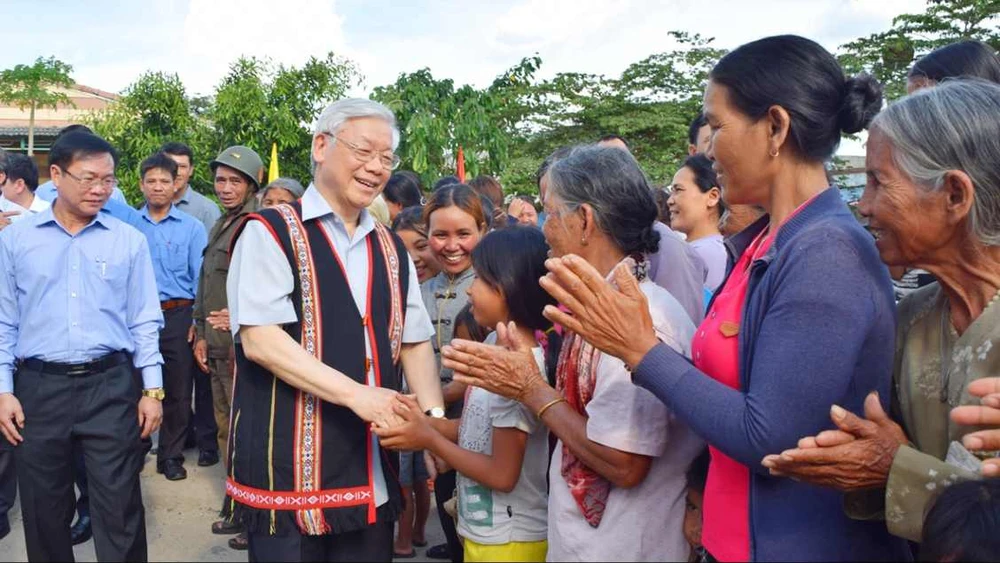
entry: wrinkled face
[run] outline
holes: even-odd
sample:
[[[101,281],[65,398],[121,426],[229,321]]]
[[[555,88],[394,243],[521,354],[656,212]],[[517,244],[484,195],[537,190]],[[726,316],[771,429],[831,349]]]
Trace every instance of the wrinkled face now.
[[[543,230],[546,240],[550,247],[549,257],[559,257],[569,254],[580,254],[582,250],[582,222],[579,209],[571,210],[559,197],[549,190],[544,201],[544,209],[547,215]]]
[[[670,227],[688,235],[698,227],[718,222],[717,207],[719,197],[717,188],[713,188],[707,192],[702,193],[696,182],[695,173],[688,167],[682,167],[673,177],[670,196],[667,201],[670,212]]]
[[[947,244],[954,236],[953,227],[949,227],[946,214],[947,202],[943,191],[930,191],[917,185],[898,169],[893,161],[894,147],[876,127],[869,132],[866,161],[867,173],[866,185],[857,209],[869,221],[868,230],[875,236],[876,244],[883,262],[891,266],[905,266],[923,264],[923,259],[935,250]]]
[[[724,189],[726,204],[764,204],[768,198],[768,183],[761,171],[770,168],[768,119],[753,121],[731,103],[727,87],[710,81],[704,94],[704,112],[711,130],[711,140],[706,156],[713,161],[719,184]]]
[[[702,529],[702,509],[703,493],[688,487],[686,495],[686,508],[683,526],[684,535],[692,549],[696,548],[702,545],[701,541]]]
[[[146,172],[142,179],[140,186],[143,194],[149,207],[159,209],[169,205],[172,201],[176,191],[175,179],[168,171],[161,168],[152,168]]]
[[[105,153],[75,159],[64,171],[55,165],[50,167],[50,175],[57,189],[58,197],[71,213],[84,217],[94,217],[109,199],[115,185],[115,165],[111,154]]]
[[[426,236],[414,230],[406,229],[396,233],[402,240],[414,264],[419,282],[423,282],[436,276],[441,271],[431,250]]]
[[[243,174],[232,168],[222,165],[217,165],[215,170],[214,183],[215,192],[224,208],[228,211],[240,208],[244,204],[251,189],[251,184]]]
[[[471,267],[471,253],[484,234],[474,217],[459,207],[453,205],[435,210],[428,219],[429,243],[436,260],[443,270],[450,275],[457,275]]]
[[[391,174],[391,169],[384,166],[381,157],[392,152],[392,131],[390,125],[380,118],[367,117],[348,119],[337,132],[316,134],[313,141],[313,157],[317,164],[315,175],[318,184],[325,187],[342,208],[342,212],[355,213],[367,208],[384,188]]]
[[[290,204],[296,201],[295,195],[286,189],[277,187],[272,187],[266,191],[261,200],[261,205],[264,207],[274,207],[281,204]]]
[[[467,291],[472,313],[477,324],[491,330],[495,329],[496,325],[507,321],[509,314],[504,296],[502,292],[494,288],[477,276]]]
[[[177,165],[176,187],[178,188],[179,193],[184,193],[181,191],[188,184],[192,173],[192,168],[190,158],[186,155],[175,155],[167,153],[167,156],[173,160]]]

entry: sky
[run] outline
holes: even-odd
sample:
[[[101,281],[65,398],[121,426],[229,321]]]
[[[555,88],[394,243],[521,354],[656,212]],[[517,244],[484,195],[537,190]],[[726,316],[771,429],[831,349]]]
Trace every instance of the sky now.
[[[436,78],[453,78],[457,84],[487,85],[501,72],[536,52],[543,59],[539,77],[548,77],[562,71],[618,75],[631,63],[675,47],[666,31],[683,30],[715,38],[715,46],[731,48],[760,37],[789,32],[812,38],[831,50],[852,39],[888,28],[894,15],[924,11],[925,0],[529,0],[450,2],[442,0],[166,0],[149,1],[1,0],[0,21],[6,22],[4,48],[0,53],[0,69],[31,62],[39,56],[54,56],[74,66],[73,77],[80,84],[118,93],[147,69],[178,74],[190,94],[209,94],[239,55],[254,55],[290,65],[301,65],[311,55],[321,57],[330,51],[355,61],[365,80],[350,93],[365,96],[373,87],[393,82],[400,74],[428,67]]]

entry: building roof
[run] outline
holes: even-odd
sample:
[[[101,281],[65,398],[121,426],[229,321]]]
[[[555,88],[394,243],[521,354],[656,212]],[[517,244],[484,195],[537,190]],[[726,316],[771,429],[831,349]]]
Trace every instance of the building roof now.
[[[28,126],[4,126],[0,125],[0,136],[28,136]],[[35,137],[55,137],[62,128],[60,127],[35,127],[34,132]]]

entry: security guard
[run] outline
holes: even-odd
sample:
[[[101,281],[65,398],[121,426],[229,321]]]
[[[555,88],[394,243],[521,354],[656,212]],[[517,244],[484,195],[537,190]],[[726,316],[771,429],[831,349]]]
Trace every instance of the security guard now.
[[[229,265],[229,251],[233,232],[247,214],[257,211],[258,203],[254,193],[259,189],[263,168],[262,158],[249,147],[236,145],[225,149],[209,164],[214,176],[214,189],[225,211],[223,216],[216,222],[208,236],[193,315],[196,329],[195,359],[200,369],[209,374],[211,381],[220,452],[225,452],[228,436],[233,375],[231,358],[233,342],[228,323],[226,282]]]

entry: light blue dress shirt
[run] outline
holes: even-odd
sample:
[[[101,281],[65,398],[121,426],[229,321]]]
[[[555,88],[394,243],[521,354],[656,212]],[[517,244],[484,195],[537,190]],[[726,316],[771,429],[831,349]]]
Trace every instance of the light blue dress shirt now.
[[[172,299],[195,299],[204,250],[207,244],[207,234],[202,223],[172,204],[167,216],[157,223],[149,215],[148,207],[144,206],[139,212],[142,220],[140,231],[145,235],[149,245],[160,302]]]
[[[35,192],[35,196],[39,197],[48,202],[51,203],[55,200],[58,194],[55,186],[53,182],[50,180],[38,186]],[[116,186],[113,191],[110,197],[110,200],[118,201],[124,205],[128,205],[127,201],[122,191]]]
[[[113,199],[109,199],[100,211],[109,215],[139,230],[143,228],[145,221],[137,210],[126,204]]]
[[[15,359],[34,358],[49,362],[76,363],[90,361],[120,350],[132,353],[135,367],[141,370],[145,389],[162,387],[162,357],[159,351],[158,333],[163,324],[149,247],[143,234],[107,214],[99,213],[91,223],[74,236],[66,231],[50,209],[11,225],[0,233],[0,393],[12,392]]]

